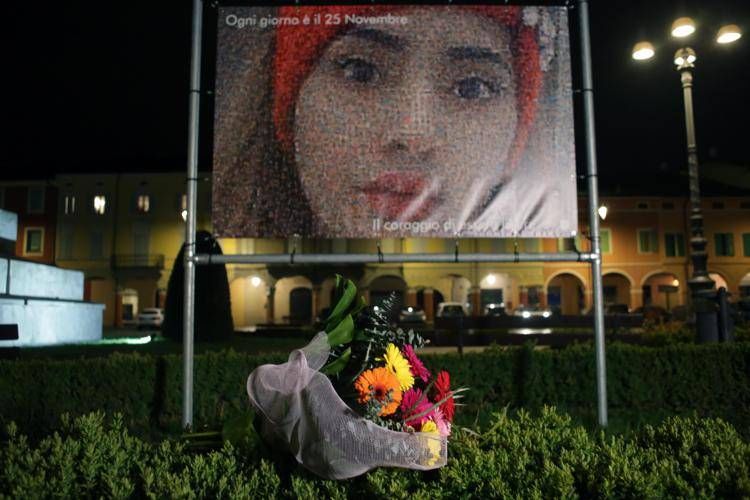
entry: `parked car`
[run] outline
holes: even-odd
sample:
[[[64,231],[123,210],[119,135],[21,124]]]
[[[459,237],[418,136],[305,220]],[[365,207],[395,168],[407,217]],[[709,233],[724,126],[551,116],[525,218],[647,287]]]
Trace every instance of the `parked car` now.
[[[446,317],[463,317],[468,316],[468,309],[466,305],[459,302],[441,302],[438,306],[437,314],[435,315],[439,318]]]
[[[402,323],[425,323],[426,319],[426,314],[422,309],[415,307],[409,306],[401,310],[399,314],[399,321]]]
[[[484,311],[484,316],[489,316],[493,317],[504,316],[506,315],[505,307],[505,303],[490,303],[485,306]]]
[[[157,329],[161,327],[164,319],[164,313],[162,308],[145,308],[137,315],[136,324],[138,329],[148,328]]]
[[[547,308],[543,308],[539,306],[526,305],[522,305],[515,309],[513,315],[519,317],[526,319],[533,318],[550,318],[552,315],[552,311]]]

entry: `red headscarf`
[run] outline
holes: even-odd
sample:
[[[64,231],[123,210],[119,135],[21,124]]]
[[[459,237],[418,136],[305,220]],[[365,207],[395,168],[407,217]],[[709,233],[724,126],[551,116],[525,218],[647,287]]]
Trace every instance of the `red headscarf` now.
[[[346,28],[342,25],[305,25],[301,22],[304,16],[339,14],[342,18],[346,15],[358,15],[377,16],[414,6],[378,5],[352,6],[280,7],[279,18],[299,18],[300,22],[297,26],[284,25],[277,27],[273,82],[273,119],[277,139],[285,150],[292,151],[294,136],[290,117],[302,84],[313,68],[328,43]],[[479,13],[513,29],[515,34],[512,47],[514,72],[516,76],[517,90],[518,123],[512,148],[508,157],[511,168],[516,165],[524,149],[535,114],[542,78],[539,57],[539,50],[534,29],[522,23],[522,8],[517,6],[462,6],[458,8]]]

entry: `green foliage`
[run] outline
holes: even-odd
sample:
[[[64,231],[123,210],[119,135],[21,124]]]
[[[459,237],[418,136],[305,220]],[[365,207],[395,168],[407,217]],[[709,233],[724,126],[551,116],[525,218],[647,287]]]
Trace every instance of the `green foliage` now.
[[[735,341],[740,342],[750,342],[750,321],[740,325],[736,325],[734,332],[735,337]]]
[[[72,360],[0,360],[0,424],[17,421],[24,432],[35,437],[49,434],[57,424],[57,415],[65,413],[77,416],[100,410],[110,414],[122,412],[124,425],[139,435],[148,436],[179,431],[181,418],[182,360],[177,355],[153,356],[115,354],[109,357]],[[611,415],[626,415],[629,421],[652,424],[645,416],[696,413],[701,416],[720,416],[740,429],[744,436],[750,437],[750,343],[707,345],[679,344],[658,348],[613,344],[607,346],[608,402]],[[423,361],[435,374],[438,369],[448,369],[454,384],[470,388],[456,413],[459,425],[485,424],[491,413],[499,408],[538,410],[545,405],[553,405],[564,409],[584,423],[596,423],[595,352],[592,346],[579,345],[560,350],[537,350],[530,344],[519,348],[489,348],[484,353],[450,354],[422,356]],[[216,430],[228,419],[246,412],[249,406],[245,386],[248,375],[259,365],[286,361],[287,355],[256,356],[230,351],[204,353],[195,357],[195,389],[194,412],[197,432],[208,426]]]
[[[679,321],[672,321],[665,323],[647,319],[644,323],[644,328],[641,337],[644,346],[659,347],[682,343],[695,343],[696,339],[696,335],[694,329]]]
[[[418,348],[424,346],[424,341],[420,335],[412,330],[406,332],[399,328],[392,328],[390,318],[395,302],[395,296],[388,297],[377,309],[366,309],[364,299],[356,300],[356,287],[351,280],[346,280],[340,275],[336,275],[334,305],[332,313],[326,321],[325,330],[328,336],[328,343],[332,347],[328,362],[321,371],[330,376],[336,376],[334,381],[343,392],[350,392],[352,383],[364,371],[373,367],[375,359],[384,353],[388,344],[392,343],[398,346],[408,344]]]
[[[647,427],[632,437],[607,437],[602,433],[590,434],[553,408],[542,408],[537,416],[521,410],[513,419],[504,412],[494,414],[486,431],[475,434],[456,430],[450,443],[448,465],[436,471],[422,472],[382,467],[350,481],[322,480],[291,462],[258,456],[225,443],[223,448],[207,453],[195,453],[178,441],[147,442],[128,434],[119,415],[107,422],[101,412],[74,419],[63,418],[62,430],[32,445],[13,424],[7,426],[0,454],[0,491],[9,498],[86,498],[101,497],[124,498],[360,498],[415,499],[450,498],[639,498],[700,497],[740,498],[750,496],[750,447],[729,424],[717,419],[671,418],[656,427]]]
[[[227,340],[232,334],[234,329],[231,311],[229,283],[224,265],[209,265],[196,267],[195,288],[202,293],[196,293],[195,302],[195,337],[196,341],[215,340]],[[168,284],[162,333],[167,338],[180,341],[183,336],[184,260],[184,246],[179,252],[174,262]],[[222,250],[215,238],[206,231],[197,231],[196,236],[196,252],[203,254],[222,255]]]

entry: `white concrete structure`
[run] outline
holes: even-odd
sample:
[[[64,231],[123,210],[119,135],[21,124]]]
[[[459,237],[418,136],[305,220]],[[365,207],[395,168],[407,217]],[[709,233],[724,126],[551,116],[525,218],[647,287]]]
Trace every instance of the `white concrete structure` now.
[[[0,210],[0,238],[15,241],[17,232],[17,214],[3,210]]]
[[[0,347],[36,346],[96,341],[102,339],[102,312],[105,305],[83,301],[84,275],[81,271],[62,269],[49,265],[15,259],[11,256],[0,257],[0,325],[16,325],[18,330],[18,340],[0,340]],[[16,241],[17,219],[15,214],[0,210],[0,238]]]
[[[16,296],[21,296],[82,301],[83,297],[84,276],[83,272],[58,268],[53,266],[31,262],[8,259],[4,259],[10,267],[7,280],[5,293]],[[0,264],[0,269],[4,268]]]
[[[0,297],[0,324],[18,324],[19,340],[0,341],[0,346],[20,347],[78,343],[102,340],[102,304],[74,301],[45,300],[41,299],[5,298]]]

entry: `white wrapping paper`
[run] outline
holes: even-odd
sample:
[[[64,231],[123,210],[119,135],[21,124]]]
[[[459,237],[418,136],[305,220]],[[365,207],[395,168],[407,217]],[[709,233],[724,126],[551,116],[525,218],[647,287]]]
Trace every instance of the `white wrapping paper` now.
[[[282,447],[292,453],[301,465],[320,476],[331,479],[346,479],[362,474],[375,467],[386,466],[425,470],[441,467],[447,462],[447,439],[436,433],[414,433],[391,431],[361,417],[341,400],[328,377],[319,371],[328,359],[330,349],[325,333],[320,332],[306,347],[291,352],[288,362],[278,365],[264,365],[255,369],[248,378],[247,389],[251,404],[262,418],[262,436],[273,446]]]

